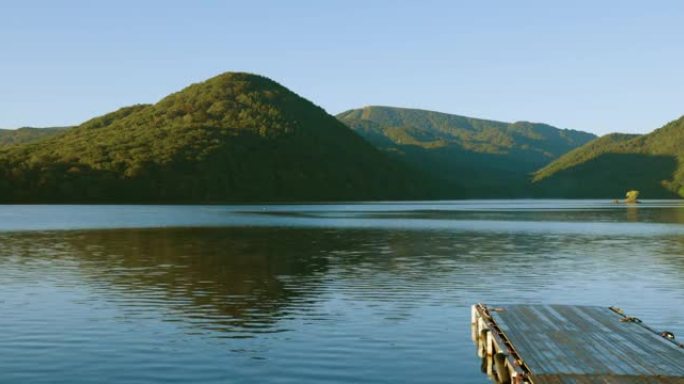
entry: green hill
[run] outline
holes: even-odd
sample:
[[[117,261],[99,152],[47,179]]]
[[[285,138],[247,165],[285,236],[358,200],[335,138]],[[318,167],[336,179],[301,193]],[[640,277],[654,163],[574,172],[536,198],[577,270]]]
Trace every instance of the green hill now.
[[[611,133],[595,139],[578,148],[568,152],[534,174],[533,181],[539,181],[544,179],[553,174],[587,161],[594,157],[606,148],[615,145],[626,142],[639,136],[638,134],[633,134]]]
[[[423,171],[440,180],[445,185],[444,192],[448,197],[521,197],[530,195],[530,174],[565,153],[595,138],[592,134],[574,130],[560,129],[544,124],[526,122],[506,123],[422,110],[374,106],[342,112],[337,117],[377,147],[416,170]]]
[[[206,202],[387,199],[427,197],[428,182],[392,161],[325,111],[273,81],[260,76],[243,73],[226,73],[173,94],[152,105],[135,105],[88,121],[63,133],[37,142],[0,148],[0,202]]]
[[[36,142],[60,133],[67,129],[69,127],[60,127],[40,128],[25,127],[14,130],[10,129],[0,129],[0,146]]]
[[[578,149],[563,156],[534,174],[534,188],[538,195],[560,197],[609,197],[616,198],[624,196],[625,191],[631,189],[641,190],[643,198],[665,198],[679,195],[684,197],[684,116],[646,135],[610,134],[593,141]]]

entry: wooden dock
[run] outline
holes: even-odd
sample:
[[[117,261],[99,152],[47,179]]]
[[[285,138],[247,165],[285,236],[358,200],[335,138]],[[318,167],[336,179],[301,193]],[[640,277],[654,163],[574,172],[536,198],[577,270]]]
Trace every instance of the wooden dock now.
[[[672,335],[651,329],[636,318],[627,316],[618,308],[558,305],[493,305],[477,304],[472,307],[472,331],[479,355],[483,360],[483,369],[495,382],[540,384],[555,383],[684,383],[684,345],[677,343]]]

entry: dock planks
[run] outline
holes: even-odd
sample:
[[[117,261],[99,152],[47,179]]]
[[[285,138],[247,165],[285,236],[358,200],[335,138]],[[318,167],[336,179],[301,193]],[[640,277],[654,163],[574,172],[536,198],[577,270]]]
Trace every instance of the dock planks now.
[[[638,321],[605,307],[557,305],[489,305],[479,304],[473,307],[474,337],[480,343],[488,344],[485,348],[487,356],[498,355],[505,358],[512,382],[541,384],[554,383],[684,383],[684,348],[677,343],[661,336],[655,331]],[[481,336],[487,333],[492,333],[486,339]]]

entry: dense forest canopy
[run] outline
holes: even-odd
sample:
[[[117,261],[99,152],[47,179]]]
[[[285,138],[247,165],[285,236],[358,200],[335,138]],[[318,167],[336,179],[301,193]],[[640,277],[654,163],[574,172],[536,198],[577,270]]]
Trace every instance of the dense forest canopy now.
[[[226,73],[172,94],[153,105],[135,105],[95,118],[62,133],[37,142],[0,148],[0,202],[191,202],[372,199],[428,197],[428,180],[394,163],[322,109],[266,77],[243,73]]]
[[[423,110],[375,106],[351,110],[334,117],[269,78],[245,73],[225,73],[167,96],[155,104],[132,105],[72,127],[35,129],[0,130],[0,203],[118,202],[203,203],[265,201],[311,201],[545,197],[595,198],[600,197],[620,198],[630,189],[639,190],[644,198],[684,196],[684,116],[647,135],[612,134],[597,138],[590,133],[527,122],[507,123]]]
[[[546,195],[569,197],[620,197],[628,188],[642,191],[642,196],[650,198],[679,196],[684,197],[684,116],[646,135],[610,134],[595,140],[580,148],[567,154],[536,173],[534,178],[535,184],[533,188]]]
[[[27,143],[36,142],[63,132],[69,127],[55,127],[43,128],[23,127],[18,129],[0,129],[0,147],[10,145]]]
[[[605,150],[605,148],[623,143],[639,136],[636,134],[611,133],[595,139],[586,144],[567,153],[543,168],[535,172],[533,181],[540,181],[553,174],[567,168],[577,165],[597,156],[601,152]]]
[[[375,106],[370,106],[341,113],[336,116],[370,142],[397,160],[417,170],[427,173],[440,180],[448,191],[459,191],[449,197],[527,197],[530,193],[530,174],[559,156],[595,138],[593,134],[575,130],[559,129],[545,124],[525,122],[507,123],[423,110]]]

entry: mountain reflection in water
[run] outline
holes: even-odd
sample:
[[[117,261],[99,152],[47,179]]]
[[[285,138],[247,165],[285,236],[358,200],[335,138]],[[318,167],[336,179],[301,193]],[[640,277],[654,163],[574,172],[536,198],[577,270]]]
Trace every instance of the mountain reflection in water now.
[[[582,208],[578,203],[567,209],[553,209],[548,202],[480,203],[390,205],[330,206],[254,207],[211,208],[231,218],[253,214],[255,225],[174,228],[13,231],[0,233],[0,329],[4,330],[0,351],[0,383],[176,382],[276,382],[309,383],[383,382],[485,383],[469,334],[470,305],[477,302],[500,302],[617,305],[656,328],[684,335],[684,234],[682,223],[684,209],[676,204],[631,208],[597,204]],[[16,209],[84,216],[89,207],[17,207]],[[90,213],[96,223],[105,223],[113,209],[94,207]],[[191,210],[186,207],[162,207],[166,214],[183,218]],[[139,207],[148,223],[149,213],[159,208]],[[130,216],[139,208],[121,207]]]

